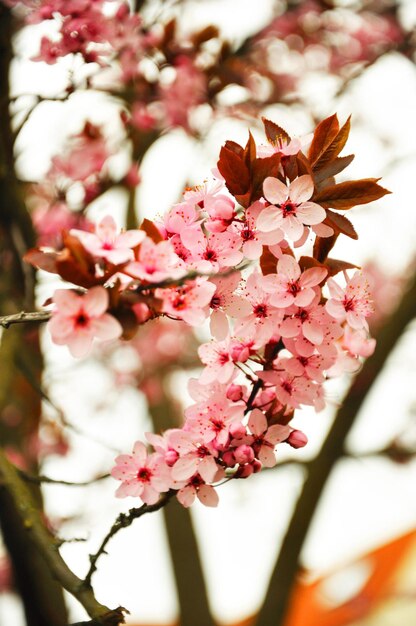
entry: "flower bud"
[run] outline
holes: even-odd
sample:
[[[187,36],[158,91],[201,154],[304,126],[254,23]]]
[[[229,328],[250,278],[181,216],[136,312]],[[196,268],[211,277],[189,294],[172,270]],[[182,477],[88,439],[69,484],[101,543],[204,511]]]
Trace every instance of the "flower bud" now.
[[[245,465],[241,465],[238,469],[235,475],[235,478],[247,478],[253,474],[253,465],[251,464],[247,464]]]
[[[238,446],[234,452],[235,460],[236,458],[237,463],[243,464],[250,463],[254,460],[254,452],[251,446],[244,444],[239,446]]]
[[[298,430],[293,430],[286,441],[290,446],[296,449],[304,447],[308,442],[308,438],[307,437],[302,431]]]
[[[236,402],[242,399],[243,395],[243,387],[240,385],[234,384],[229,385],[229,386],[226,393],[226,397],[230,400],[234,402]]]
[[[255,459],[252,464],[254,474],[255,473],[261,472],[262,466],[261,462]]]
[[[246,434],[246,427],[241,423],[234,423],[230,425],[229,432],[232,438],[236,439],[240,439],[243,438]]]
[[[168,466],[171,466],[178,460],[179,456],[178,452],[172,449],[170,449],[166,452],[165,457],[165,461]]]
[[[223,454],[222,459],[227,466],[230,467],[235,467],[233,466],[237,463],[236,462],[234,455],[232,451],[228,451]]]

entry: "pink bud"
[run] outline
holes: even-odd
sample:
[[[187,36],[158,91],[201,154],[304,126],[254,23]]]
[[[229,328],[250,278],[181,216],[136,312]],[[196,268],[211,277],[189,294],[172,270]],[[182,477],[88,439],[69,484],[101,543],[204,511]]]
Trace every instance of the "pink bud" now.
[[[256,460],[255,459],[251,465],[253,468],[253,472],[256,473],[260,472],[262,468],[262,465],[260,461]]]
[[[168,466],[172,466],[178,459],[179,455],[175,450],[171,449],[166,452],[165,456],[165,460]]]
[[[236,463],[236,461],[233,452],[229,451],[228,451],[223,454],[222,459],[227,466],[229,467],[233,467]]]
[[[243,395],[243,387],[240,385],[234,384],[229,385],[229,386],[226,393],[226,397],[230,400],[234,402],[240,401],[242,399]]]
[[[253,465],[251,464],[245,464],[247,465],[242,465],[240,466],[235,474],[235,478],[247,478],[253,474]]]
[[[151,313],[147,305],[143,303],[136,303],[131,307],[134,312],[138,322],[140,323],[144,323],[145,322],[151,317]]]
[[[229,431],[231,436],[235,439],[239,439],[243,438],[246,434],[246,429],[244,425],[240,423],[234,423],[230,425]]]
[[[304,447],[308,442],[308,438],[307,437],[302,431],[298,430],[293,430],[286,441],[290,446],[296,449]]]
[[[244,444],[237,447],[234,453],[235,458],[237,462],[241,464],[250,463],[254,460],[254,452],[251,446]]]

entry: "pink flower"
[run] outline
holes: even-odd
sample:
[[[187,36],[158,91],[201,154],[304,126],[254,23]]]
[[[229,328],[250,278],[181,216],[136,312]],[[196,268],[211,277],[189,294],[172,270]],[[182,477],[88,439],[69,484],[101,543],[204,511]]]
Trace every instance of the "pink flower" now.
[[[218,505],[219,498],[213,486],[204,484],[205,483],[199,474],[195,474],[188,482],[185,486],[178,491],[177,496],[178,501],[186,508],[192,505],[196,497],[198,498],[200,502],[206,506],[215,507]]]
[[[258,458],[265,467],[273,467],[276,463],[274,449],[277,444],[286,440],[290,434],[291,428],[287,426],[276,424],[269,427],[264,413],[258,409],[254,409],[251,413],[248,424],[253,437],[247,438],[250,440],[250,444],[254,449]]]
[[[251,309],[250,305],[242,296],[235,293],[238,288],[241,278],[241,273],[236,271],[227,276],[217,276],[212,278],[210,282],[216,284],[216,290],[210,302],[210,307],[212,310],[210,322],[210,331],[214,338],[218,340],[222,340],[226,338],[229,332],[229,324],[227,314],[235,318],[240,318],[246,315],[250,314]]]
[[[123,271],[130,276],[153,283],[157,283],[169,278],[177,278],[185,273],[180,266],[181,262],[179,258],[175,253],[172,245],[170,241],[161,241],[155,244],[151,238],[147,237],[140,246],[137,261],[132,261],[125,267]]]
[[[144,231],[138,230],[131,230],[117,234],[117,227],[114,219],[110,216],[105,216],[96,226],[96,234],[90,233],[82,230],[72,229],[70,233],[78,238],[86,250],[90,252],[94,257],[102,258],[115,265],[121,264],[134,260],[134,253],[132,249],[137,246],[145,239],[146,235]]]
[[[312,302],[316,295],[314,289],[326,276],[328,272],[325,268],[316,267],[308,269],[302,272],[296,260],[291,255],[283,255],[279,260],[277,264],[277,275],[270,274],[264,278],[264,289],[271,294],[270,299],[270,303],[274,306],[280,308],[285,308],[293,304],[302,307],[306,307]]]
[[[271,295],[265,291],[265,277],[257,273],[253,272],[247,280],[245,292],[245,296],[247,300],[251,305],[251,313],[243,318],[236,324],[234,334],[240,336],[254,338],[258,341],[265,343],[274,335],[278,333],[279,325],[283,318],[283,312],[271,304]]]
[[[229,382],[233,376],[235,368],[232,356],[232,345],[230,339],[226,339],[223,341],[213,341],[201,345],[198,349],[198,354],[202,362],[206,365],[199,379],[202,384],[208,384],[216,380],[223,384]]]
[[[357,330],[363,329],[368,330],[368,324],[366,319],[373,311],[373,307],[370,298],[368,281],[357,271],[352,278],[348,280],[345,288],[343,289],[336,283],[334,279],[330,278],[327,282],[331,297],[327,302],[325,306],[328,313],[333,317],[339,321],[346,321],[351,327]]]
[[[200,277],[193,281],[186,283],[179,287],[164,289],[156,289],[155,296],[162,300],[162,311],[167,314],[175,318],[184,320],[188,324],[192,326],[200,325],[207,317],[205,310],[211,299],[215,291],[215,285],[203,278],[205,277]]]
[[[314,225],[323,221],[326,217],[326,212],[320,205],[308,201],[314,190],[314,184],[310,175],[303,175],[294,180],[288,187],[277,178],[267,177],[263,183],[264,197],[272,204],[264,209],[258,217],[257,226],[261,231],[270,232],[280,228],[291,240],[296,241],[302,236],[304,230],[303,225]]]
[[[233,227],[240,237],[242,241],[242,249],[245,257],[251,260],[259,259],[263,251],[263,245],[274,246],[283,240],[284,236],[283,232],[279,229],[275,229],[270,232],[263,232],[259,230],[256,223],[258,217],[263,211],[265,207],[263,202],[257,201],[245,210],[244,220],[234,222]]]
[[[194,268],[200,272],[212,273],[224,268],[235,266],[243,259],[243,255],[239,248],[241,243],[238,236],[228,231],[210,234],[207,238],[203,232],[199,225],[184,229],[180,236],[183,244],[191,253],[191,258],[186,260],[190,268]]]
[[[120,498],[130,496],[139,497],[147,504],[154,504],[158,500],[160,492],[165,492],[169,490],[171,481],[168,469],[158,454],[148,455],[145,445],[141,442],[136,442],[131,455],[120,455],[115,459],[116,465],[111,471],[111,475],[122,483],[116,492],[116,497]]]
[[[52,313],[52,317],[48,324],[53,342],[59,345],[67,345],[73,357],[82,357],[87,355],[91,348],[94,337],[104,341],[114,340],[122,335],[122,328],[119,322],[112,316],[106,312],[109,304],[108,292],[101,286],[91,288],[86,294],[81,295],[72,290],[56,290],[52,299],[56,306]]]

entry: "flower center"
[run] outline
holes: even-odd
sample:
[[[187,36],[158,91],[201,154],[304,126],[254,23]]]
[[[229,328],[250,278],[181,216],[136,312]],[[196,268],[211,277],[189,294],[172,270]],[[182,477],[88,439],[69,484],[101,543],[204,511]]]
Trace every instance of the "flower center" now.
[[[216,261],[217,259],[217,255],[215,251],[211,249],[207,249],[204,254],[204,259],[207,260],[212,261]]]
[[[147,467],[143,467],[138,470],[137,475],[137,480],[143,483],[149,483],[151,478],[152,474],[152,473]]]
[[[281,205],[280,206],[280,207],[283,212],[283,216],[284,218],[289,216],[290,215],[296,215],[296,211],[297,205],[289,200],[286,201],[286,202]]]
[[[267,317],[267,306],[264,304],[259,304],[255,306],[253,311],[255,316],[258,318],[263,318]]]
[[[245,228],[245,229],[241,231],[241,236],[244,241],[254,240],[254,235],[253,231],[247,228]]]
[[[79,328],[85,328],[89,323],[89,317],[82,311],[78,313],[78,314],[75,318],[75,326]]]

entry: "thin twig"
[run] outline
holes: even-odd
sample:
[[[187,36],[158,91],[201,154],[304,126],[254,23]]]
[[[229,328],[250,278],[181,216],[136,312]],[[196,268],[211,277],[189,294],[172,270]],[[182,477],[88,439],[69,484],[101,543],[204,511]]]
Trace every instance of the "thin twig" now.
[[[16,324],[30,322],[44,322],[49,320],[51,316],[51,311],[46,311],[26,312],[22,311],[18,313],[5,316],[0,316],[0,326],[6,329],[8,329],[11,325]]]
[[[50,484],[67,486],[74,487],[79,487],[88,486],[96,483],[110,477],[110,474],[106,473],[86,481],[77,482],[73,482],[64,480],[56,479],[43,475],[31,475],[24,471],[19,469],[18,472],[19,474],[25,481],[37,484]]]
[[[101,555],[106,554],[106,547],[111,538],[123,528],[130,526],[134,520],[139,518],[148,513],[158,511],[166,505],[176,492],[175,490],[171,490],[166,493],[162,494],[158,501],[154,504],[144,504],[140,507],[131,509],[127,514],[121,513],[117,518],[104,538],[97,552],[90,555],[90,562],[91,564],[82,584],[84,588],[91,588],[91,579],[97,568],[97,562]]]

